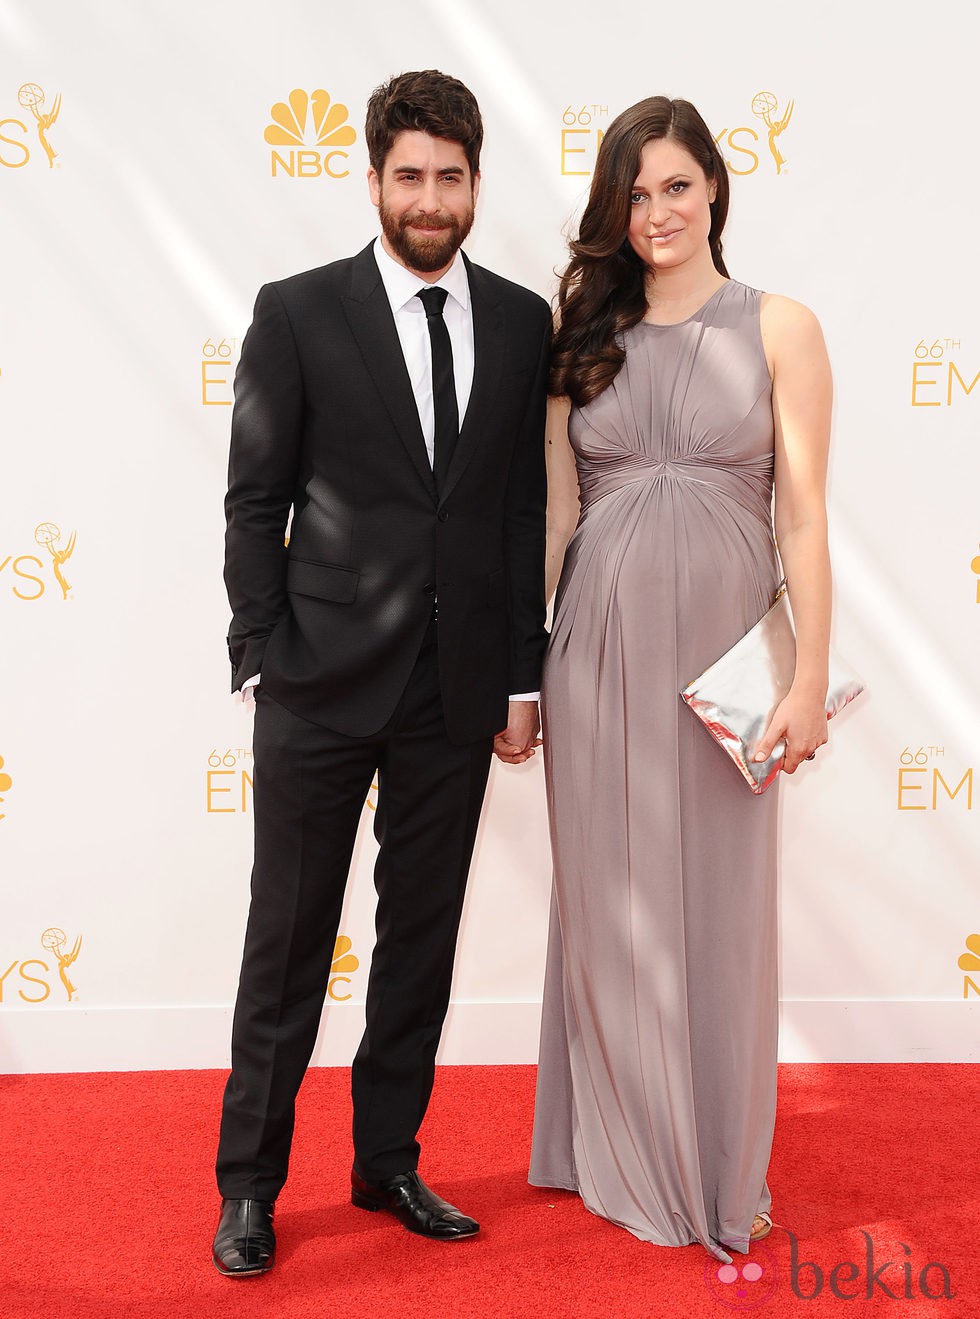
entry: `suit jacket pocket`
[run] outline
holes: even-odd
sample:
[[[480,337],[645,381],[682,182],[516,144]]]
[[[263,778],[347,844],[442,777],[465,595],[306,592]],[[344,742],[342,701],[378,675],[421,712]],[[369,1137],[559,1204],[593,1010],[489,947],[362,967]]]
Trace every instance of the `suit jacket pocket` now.
[[[360,573],[357,570],[292,558],[287,567],[287,591],[291,593],[337,603],[350,604],[355,600]]]

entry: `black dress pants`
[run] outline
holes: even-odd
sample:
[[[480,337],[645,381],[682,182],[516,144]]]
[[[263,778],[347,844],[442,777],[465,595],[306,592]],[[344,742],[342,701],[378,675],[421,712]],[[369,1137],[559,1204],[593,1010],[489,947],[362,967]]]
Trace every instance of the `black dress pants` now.
[[[439,690],[436,628],[432,624],[395,715],[377,735],[355,739],[325,729],[291,713],[258,688],[254,736],[255,849],[248,923],[232,1036],[232,1071],[225,1090],[217,1164],[218,1187],[223,1197],[275,1200],[286,1178],[294,1121],[295,1099],[315,1044],[359,818],[375,772],[379,783],[375,830],[381,848],[375,869],[377,936],[367,990],[366,1029],[352,1067],[354,1167],[368,1182],[416,1169],[420,1149],[416,1137],[431,1093],[437,1047],[449,1000],[456,942],[466,882],[489,769],[492,740],[455,747],[446,736]]]

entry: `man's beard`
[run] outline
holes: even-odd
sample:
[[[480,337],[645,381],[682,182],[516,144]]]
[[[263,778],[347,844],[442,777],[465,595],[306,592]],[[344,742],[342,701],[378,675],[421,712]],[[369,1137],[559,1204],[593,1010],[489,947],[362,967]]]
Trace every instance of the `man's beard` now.
[[[386,207],[382,196],[379,202],[379,216],[383,232],[390,248],[407,267],[421,273],[431,273],[442,270],[452,262],[456,252],[465,240],[473,224],[474,210],[472,204],[467,215],[461,218],[451,214],[442,217],[424,216],[411,212],[397,217]],[[409,226],[419,222],[427,226],[438,226],[423,234]]]

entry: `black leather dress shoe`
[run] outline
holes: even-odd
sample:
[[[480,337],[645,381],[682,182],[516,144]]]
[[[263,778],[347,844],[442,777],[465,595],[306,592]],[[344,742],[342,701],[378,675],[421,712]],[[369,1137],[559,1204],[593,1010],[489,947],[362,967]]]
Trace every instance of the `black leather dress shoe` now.
[[[220,1273],[232,1277],[245,1277],[268,1272],[274,1265],[276,1242],[273,1227],[274,1202],[256,1199],[224,1199],[212,1252],[213,1263]]]
[[[353,1206],[372,1211],[384,1210],[394,1215],[410,1231],[434,1239],[449,1241],[471,1237],[479,1231],[479,1224],[433,1193],[425,1184],[416,1171],[398,1175],[375,1184],[367,1183],[353,1171],[351,1175]]]

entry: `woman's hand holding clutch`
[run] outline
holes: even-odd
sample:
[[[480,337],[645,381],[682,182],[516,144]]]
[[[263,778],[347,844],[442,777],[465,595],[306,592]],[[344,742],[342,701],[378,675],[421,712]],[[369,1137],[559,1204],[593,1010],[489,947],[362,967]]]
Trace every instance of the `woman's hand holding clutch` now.
[[[778,705],[766,730],[756,749],[753,759],[757,762],[766,761],[780,741],[786,743],[782,768],[785,773],[792,774],[804,760],[812,760],[817,750],[828,741],[828,720],[824,698],[819,693],[799,691],[794,686]]]

